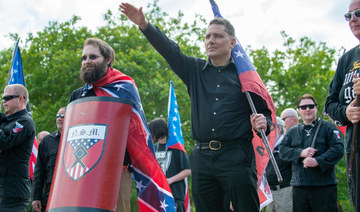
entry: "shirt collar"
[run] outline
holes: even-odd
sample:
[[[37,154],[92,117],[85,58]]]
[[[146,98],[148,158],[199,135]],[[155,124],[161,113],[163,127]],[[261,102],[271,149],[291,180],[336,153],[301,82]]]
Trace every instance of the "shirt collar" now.
[[[18,111],[13,114],[9,115],[6,116],[9,121],[17,118],[27,113],[28,113],[26,109],[25,109]]]
[[[204,70],[208,67],[206,66],[211,66],[216,67],[214,66],[213,66],[209,58],[206,60],[206,62],[202,70]],[[233,57],[231,57],[230,61],[226,66],[222,66],[225,67],[229,65],[232,64],[236,65],[235,64],[235,63],[233,59]]]
[[[310,126],[312,128],[318,123],[319,119],[318,117],[309,125],[305,125],[302,121],[300,128],[301,126],[301,130],[302,130],[306,127],[304,126]]]

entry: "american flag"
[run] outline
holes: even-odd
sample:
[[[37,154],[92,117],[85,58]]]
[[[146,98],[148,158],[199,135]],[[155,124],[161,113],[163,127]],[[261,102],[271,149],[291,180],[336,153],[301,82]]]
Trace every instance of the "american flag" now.
[[[184,142],[182,132],[180,116],[177,101],[174,87],[172,81],[170,83],[169,97],[168,104],[168,117],[169,137],[167,143],[167,148],[172,148],[181,150],[185,152],[186,153],[184,146]],[[186,185],[185,192],[185,200],[184,202],[185,206],[185,210],[186,212],[190,212],[190,203],[189,192],[187,178],[186,176],[185,181],[185,187]]]
[[[133,177],[135,181],[138,197],[140,212],[161,211],[176,211],[175,202],[165,176],[160,166],[155,157],[152,139],[150,133],[142,106],[139,94],[137,88],[133,79],[117,70],[109,68],[105,77],[96,82],[93,86],[97,96],[108,96],[121,98],[130,100],[134,103],[132,113],[130,127],[131,129],[131,125],[137,126],[138,133],[129,133],[128,137],[127,148],[132,163],[133,173]],[[83,92],[85,92],[92,86],[85,86]]]
[[[276,124],[276,112],[274,103],[271,97],[257,72],[253,66],[241,45],[239,41],[236,38],[236,44],[232,50],[231,54],[235,62],[236,67],[238,76],[241,83],[243,92],[251,92],[256,94],[263,98],[271,112],[272,122]],[[265,178],[264,177],[264,172],[266,167],[269,160],[269,154],[265,151],[259,152],[258,149],[266,149],[260,137],[255,135],[253,141],[252,141],[255,153],[256,161],[256,165],[258,181],[258,191],[260,202],[260,208],[264,207],[271,202],[271,195],[269,187]],[[270,148],[273,149],[275,144],[276,138],[276,130],[272,130],[268,136]],[[209,0],[215,17],[222,17],[218,7],[214,0]]]
[[[9,73],[11,77],[9,81],[8,85],[15,84],[20,84],[26,87],[26,86],[23,73],[22,61],[21,56],[20,49],[18,45],[19,41],[17,41],[14,48],[13,55],[13,60],[11,68]],[[32,150],[32,152],[29,163],[29,174],[31,179],[33,179],[33,174],[36,162],[37,155],[38,151],[38,146],[36,140],[36,138],[34,138],[34,142]],[[27,105],[27,109],[29,113],[31,113],[30,111],[29,102]]]

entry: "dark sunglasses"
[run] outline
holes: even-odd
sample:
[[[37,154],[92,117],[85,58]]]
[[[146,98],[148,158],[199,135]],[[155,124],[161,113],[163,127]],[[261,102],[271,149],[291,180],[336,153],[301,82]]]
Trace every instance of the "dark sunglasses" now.
[[[101,56],[95,55],[91,55],[89,56],[82,56],[81,59],[82,61],[86,61],[89,57],[90,60],[94,60],[98,58],[99,57]]]
[[[349,12],[344,15],[346,21],[350,21],[352,17],[353,14],[356,18],[360,18],[360,9],[357,10],[353,11],[354,12]]]
[[[7,96],[3,96],[2,99],[4,101],[8,101],[14,98],[20,97],[20,95],[5,95]]]
[[[317,105],[313,104],[310,104],[306,105],[302,105],[297,108],[301,108],[302,110],[306,110],[306,108],[313,109],[315,109],[313,108]]]
[[[56,114],[56,118],[64,118],[65,116],[65,114]]]

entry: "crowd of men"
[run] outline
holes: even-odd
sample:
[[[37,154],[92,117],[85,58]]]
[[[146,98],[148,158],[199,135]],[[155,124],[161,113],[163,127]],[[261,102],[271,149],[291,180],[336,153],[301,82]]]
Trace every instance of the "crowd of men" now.
[[[156,159],[160,162],[163,171],[162,175],[170,185],[175,197],[177,211],[184,211],[184,191],[177,187],[183,179],[191,173],[193,198],[196,210],[200,212],[239,211],[259,211],[260,207],[259,201],[255,157],[252,141],[263,130],[268,136],[272,126],[271,112],[262,98],[255,93],[250,94],[258,112],[254,114],[247,102],[247,97],[242,90],[234,61],[231,56],[231,50],[236,45],[235,31],[230,22],[222,18],[215,18],[210,22],[205,35],[205,48],[208,59],[195,58],[184,54],[176,43],[168,38],[158,27],[154,26],[146,19],[141,7],[137,8],[127,3],[122,3],[119,8],[139,28],[146,38],[166,61],[187,87],[191,101],[192,138],[197,142],[188,160],[186,154],[166,149],[166,142],[168,135],[165,120],[159,119],[151,121],[149,129],[140,101],[134,105],[136,111],[131,116],[118,201],[116,208],[120,211],[130,211],[131,176],[129,166],[138,159],[133,150],[137,139],[148,140],[149,136],[145,133],[150,129],[153,139],[158,142]],[[360,212],[359,205],[359,152],[360,142],[355,146],[350,145],[354,126],[360,119],[360,107],[355,103],[360,91],[360,80],[359,75],[360,51],[358,46],[341,56],[335,76],[329,87],[329,95],[326,102],[326,111],[332,119],[348,127],[345,136],[345,148],[340,132],[335,125],[318,117],[318,103],[310,93],[299,97],[296,110],[291,108],[285,109],[277,119],[278,138],[275,145],[274,154],[284,179],[282,183],[276,182],[273,167],[267,166],[266,173],[273,196],[274,201],[267,211],[338,211],[337,198],[337,181],[335,173],[335,165],[342,157],[345,149],[346,154],[350,196],[356,212]],[[0,117],[0,211],[25,211],[31,200],[34,211],[42,211],[46,210],[61,135],[66,114],[66,107],[60,108],[56,115],[57,131],[46,135],[39,144],[38,156],[32,186],[29,176],[29,161],[36,131],[34,122],[26,110],[29,94],[24,86],[16,84],[6,86],[2,96],[2,103],[5,111]],[[84,43],[81,60],[80,79],[84,82],[84,86],[73,91],[69,99],[69,103],[79,99],[94,96],[107,96],[109,91],[117,90],[117,97],[131,100],[140,98],[132,78],[113,68],[115,53],[111,46],[104,41],[96,38],[89,38]],[[354,35],[360,40],[360,0],[352,0],[348,12],[345,16]],[[131,83],[128,85],[122,84],[123,80]],[[298,113],[302,119],[299,124]]]

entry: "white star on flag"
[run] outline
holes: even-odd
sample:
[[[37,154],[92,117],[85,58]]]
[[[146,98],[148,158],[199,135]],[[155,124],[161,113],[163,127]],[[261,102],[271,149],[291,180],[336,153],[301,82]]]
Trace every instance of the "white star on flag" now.
[[[117,92],[118,90],[119,92],[120,88],[124,87],[120,84],[117,84],[113,87],[117,88]]]
[[[237,52],[233,52],[236,54],[236,57],[240,57],[244,58],[244,54],[239,50]]]
[[[141,192],[142,188],[146,187],[142,184],[142,181],[136,181],[136,188],[139,190],[139,194]]]
[[[164,209],[165,211],[167,210],[165,210],[168,205],[165,203],[165,199],[162,201],[160,201],[161,206],[160,207]]]
[[[173,116],[173,121],[177,122],[176,121],[178,120],[176,116],[174,118]]]
[[[174,111],[177,115],[178,111],[175,107]]]

